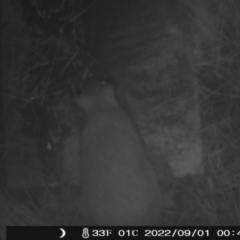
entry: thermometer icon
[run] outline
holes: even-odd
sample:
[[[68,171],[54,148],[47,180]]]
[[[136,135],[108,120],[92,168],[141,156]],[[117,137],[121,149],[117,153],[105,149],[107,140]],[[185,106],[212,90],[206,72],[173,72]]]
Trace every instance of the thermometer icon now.
[[[87,228],[83,228],[82,238],[83,237],[85,239],[89,238],[89,234],[88,230],[90,229]]]

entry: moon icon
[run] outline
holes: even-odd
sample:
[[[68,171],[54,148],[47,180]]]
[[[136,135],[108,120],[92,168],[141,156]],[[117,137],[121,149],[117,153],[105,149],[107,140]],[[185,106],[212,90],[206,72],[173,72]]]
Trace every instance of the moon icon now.
[[[62,228],[60,228],[62,235],[59,237],[62,238],[66,235],[66,231]]]

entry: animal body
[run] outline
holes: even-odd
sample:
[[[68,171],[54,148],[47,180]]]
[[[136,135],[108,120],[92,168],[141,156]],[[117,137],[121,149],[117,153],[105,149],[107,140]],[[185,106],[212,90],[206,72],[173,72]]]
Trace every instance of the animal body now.
[[[82,199],[79,203],[79,208],[83,209],[91,220],[93,225],[158,225],[160,220],[161,200],[161,196],[156,176],[154,171],[148,160],[138,132],[130,119],[125,112],[120,106],[114,94],[114,87],[110,84],[103,84],[96,81],[89,84],[82,95],[76,98],[76,102],[85,112],[84,124],[80,139],[81,173],[81,177],[83,185]]]

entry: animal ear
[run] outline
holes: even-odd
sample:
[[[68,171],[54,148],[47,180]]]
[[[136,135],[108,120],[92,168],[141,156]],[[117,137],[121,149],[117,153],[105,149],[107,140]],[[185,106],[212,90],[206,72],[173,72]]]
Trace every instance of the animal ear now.
[[[74,102],[81,108],[87,109],[88,107],[88,106],[87,102],[85,98],[81,96],[75,96],[74,98]]]
[[[104,96],[105,96],[110,99],[115,98],[115,92],[114,87],[110,84],[106,84],[104,87]]]
[[[75,96],[73,100],[74,100],[75,103],[79,106],[81,106],[81,97],[79,96]]]
[[[79,107],[84,111],[87,112],[91,109],[92,103],[90,100],[85,97],[80,96],[76,96],[75,98],[74,96],[74,101],[77,105]]]

